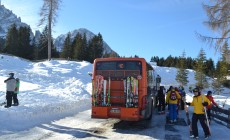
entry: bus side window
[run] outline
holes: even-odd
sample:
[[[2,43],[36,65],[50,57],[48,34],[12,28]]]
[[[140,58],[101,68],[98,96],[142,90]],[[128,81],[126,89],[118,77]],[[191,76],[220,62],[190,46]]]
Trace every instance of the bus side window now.
[[[150,70],[147,72],[147,76],[148,88],[149,86],[152,90],[154,86],[153,83],[154,85],[153,81],[154,83],[153,78],[153,74],[152,70]]]

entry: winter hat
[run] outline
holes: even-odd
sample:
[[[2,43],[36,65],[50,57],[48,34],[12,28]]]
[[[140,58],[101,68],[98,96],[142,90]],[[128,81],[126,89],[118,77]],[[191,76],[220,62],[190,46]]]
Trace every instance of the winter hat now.
[[[199,92],[199,89],[198,88],[194,88],[193,91],[194,92]]]
[[[208,95],[212,95],[212,91],[208,91],[207,94]]]
[[[14,73],[9,73],[10,77],[13,77],[14,75]]]

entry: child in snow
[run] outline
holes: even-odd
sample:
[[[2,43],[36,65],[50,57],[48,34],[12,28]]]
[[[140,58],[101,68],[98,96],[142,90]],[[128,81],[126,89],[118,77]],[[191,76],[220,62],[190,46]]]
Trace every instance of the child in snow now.
[[[210,100],[211,104],[207,106],[207,115],[209,120],[209,124],[211,121],[211,115],[210,111],[212,107],[212,105],[215,105],[218,109],[218,105],[214,100],[212,96],[212,92],[210,91],[208,91],[206,97]]]
[[[17,96],[18,93],[19,95],[19,90],[20,82],[19,78],[16,78],[16,86],[13,96],[13,102],[14,102],[13,106],[18,106],[19,104]]]
[[[206,123],[205,122],[205,118],[206,120],[205,116],[204,107],[210,105],[210,101],[209,100],[205,95],[201,95],[201,94],[198,88],[194,88],[196,89],[193,89],[193,93],[194,93],[193,99],[191,103],[187,102],[185,103],[190,106],[194,106],[194,112],[192,118],[192,127],[193,135],[189,137],[195,138],[199,138],[198,135],[198,129],[197,124],[198,120],[199,120],[205,134],[205,139],[209,137],[210,135],[209,129]]]

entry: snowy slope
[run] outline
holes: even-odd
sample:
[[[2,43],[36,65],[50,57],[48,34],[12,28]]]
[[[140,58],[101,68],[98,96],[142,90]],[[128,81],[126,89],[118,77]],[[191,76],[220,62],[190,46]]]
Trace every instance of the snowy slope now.
[[[54,60],[35,63],[12,56],[2,55],[0,53],[0,102],[5,101],[5,91],[6,87],[4,81],[8,76],[8,72],[14,72],[16,77],[20,78],[21,80],[20,94],[18,96],[20,105],[16,107],[12,107],[7,109],[0,105],[0,139],[7,139],[11,138],[16,139],[50,139],[54,140],[59,138],[62,139],[76,139],[80,138],[91,139],[101,139],[105,138],[110,139],[129,139],[162,139],[166,132],[164,132],[163,117],[156,116],[151,123],[150,129],[139,131],[135,133],[128,131],[121,132],[111,129],[111,120],[90,119],[91,93],[91,78],[87,73],[92,71],[92,64],[86,62],[82,62],[59,60]],[[162,78],[162,85],[168,86],[171,85],[179,85],[175,80],[176,72],[175,68],[158,67],[154,66],[156,71]],[[213,127],[215,138],[222,138],[218,136],[219,132],[229,130],[224,126],[214,123],[212,127]],[[230,94],[227,94],[230,90],[226,89],[224,94],[214,96],[217,102],[221,105]],[[91,132],[94,127],[102,127],[108,129],[105,133],[97,135],[91,135]],[[189,80],[191,85],[195,83],[193,76],[195,71],[189,70]],[[186,129],[182,131],[183,138],[187,136],[187,126]],[[191,101],[192,94],[188,92],[187,99]],[[225,108],[230,107],[230,100],[227,100]],[[230,137],[230,134],[223,134],[224,138]],[[179,129],[184,129],[184,127],[179,127]],[[189,111],[192,111],[192,106]]]
[[[20,106],[16,108],[12,107],[7,110],[4,108],[0,108],[1,113],[0,114],[0,124],[4,123],[10,118],[16,122],[20,121],[33,120],[33,123],[25,123],[31,125],[35,125],[40,123],[44,121],[46,122],[55,118],[60,118],[64,115],[76,113],[80,110],[82,106],[89,107],[90,102],[90,96],[89,94],[91,89],[90,84],[91,78],[87,74],[87,72],[92,71],[92,64],[85,62],[57,61],[54,60],[49,62],[48,61],[44,62],[34,63],[29,62],[16,57],[6,56],[4,55],[2,59],[0,59],[0,68],[1,66],[0,75],[0,100],[1,102],[5,101],[5,91],[6,87],[4,81],[8,76],[8,72],[14,72],[16,77],[21,78],[21,84],[20,88],[19,101]],[[42,120],[39,119],[44,117],[44,119]]]

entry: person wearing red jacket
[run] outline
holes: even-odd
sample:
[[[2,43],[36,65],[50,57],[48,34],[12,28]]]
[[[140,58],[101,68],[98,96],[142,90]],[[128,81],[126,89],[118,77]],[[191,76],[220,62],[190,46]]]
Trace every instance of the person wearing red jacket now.
[[[212,96],[212,92],[210,91],[208,91],[206,97],[210,100],[211,104],[207,106],[207,114],[209,121],[210,124],[211,120],[211,114],[210,112],[213,104],[214,105],[217,107],[218,107],[218,105],[214,100]]]

